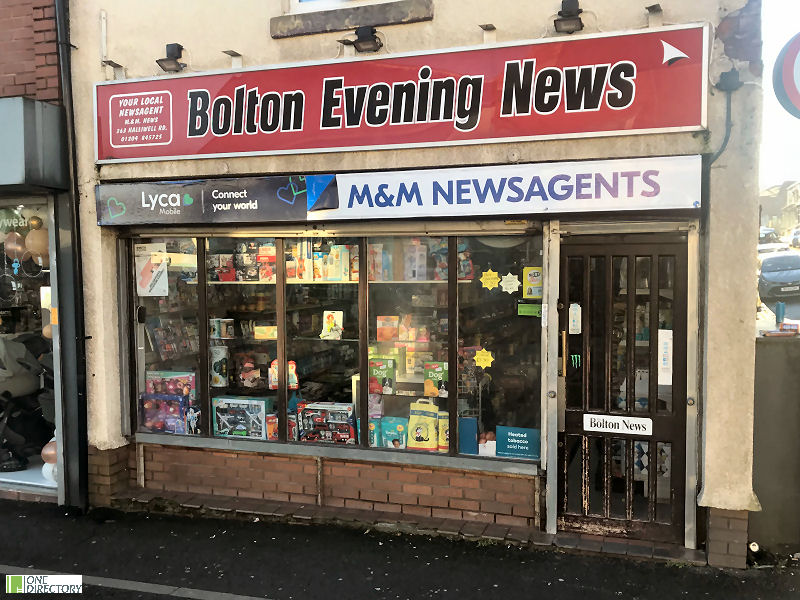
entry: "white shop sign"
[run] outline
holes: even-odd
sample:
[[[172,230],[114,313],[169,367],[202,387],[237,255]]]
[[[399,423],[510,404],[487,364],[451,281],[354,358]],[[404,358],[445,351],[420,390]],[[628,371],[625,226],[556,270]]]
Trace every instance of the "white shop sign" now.
[[[652,436],[652,419],[648,418],[643,418],[613,415],[591,414],[583,414],[583,425],[584,431],[592,431],[645,436]]]
[[[701,158],[697,155],[496,166],[348,174],[336,175],[338,207],[308,212],[308,220],[481,217],[496,215],[525,215],[553,213],[636,211],[700,208]]]

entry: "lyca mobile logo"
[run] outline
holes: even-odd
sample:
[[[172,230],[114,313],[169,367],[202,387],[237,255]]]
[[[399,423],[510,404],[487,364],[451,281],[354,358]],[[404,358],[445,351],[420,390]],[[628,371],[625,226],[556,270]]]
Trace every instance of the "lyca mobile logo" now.
[[[157,194],[150,194],[143,191],[141,194],[141,207],[153,211],[158,208],[158,214],[180,214],[180,206],[191,206],[194,202],[194,198],[185,192],[182,197],[177,193],[165,194],[167,193]]]

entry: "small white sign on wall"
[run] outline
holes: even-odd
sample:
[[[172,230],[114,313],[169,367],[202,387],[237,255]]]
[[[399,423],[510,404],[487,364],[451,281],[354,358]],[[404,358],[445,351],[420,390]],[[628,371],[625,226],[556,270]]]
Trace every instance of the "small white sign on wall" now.
[[[652,419],[614,415],[590,414],[583,414],[583,423],[584,431],[591,431],[615,433],[627,435],[652,436]]]

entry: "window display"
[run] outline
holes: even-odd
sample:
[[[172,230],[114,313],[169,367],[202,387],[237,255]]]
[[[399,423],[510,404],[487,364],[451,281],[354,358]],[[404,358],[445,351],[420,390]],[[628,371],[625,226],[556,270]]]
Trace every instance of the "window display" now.
[[[449,451],[449,421],[443,418],[440,425],[439,413],[448,414],[448,239],[441,237],[387,238],[368,239],[367,256],[370,325],[369,330],[368,390],[370,445],[392,449],[409,449],[432,452]]]
[[[140,368],[138,374],[138,410],[140,431],[160,432],[174,434],[201,434],[202,410],[198,390],[197,372],[201,354],[198,318],[198,284],[196,239],[192,238],[152,238],[135,243],[133,247],[134,278],[137,309],[137,344]]]
[[[0,481],[7,483],[20,483],[55,488],[56,484],[51,440],[55,433],[55,403],[53,350],[51,318],[50,254],[47,206],[34,204],[18,205],[0,209],[0,242],[2,246],[2,269],[0,273],[0,441]]]
[[[418,236],[285,238],[220,236],[201,239],[173,238],[138,240],[133,244],[138,305],[142,307],[145,350],[140,359],[140,431],[204,435],[264,441],[366,445],[376,449],[536,459],[539,453],[540,362],[543,274],[540,236],[456,237]],[[459,443],[451,448],[450,420],[459,427]],[[206,269],[198,275],[196,243],[200,244]],[[458,348],[451,348],[450,335],[457,330]],[[285,414],[285,432],[277,425]]]
[[[206,300],[208,319],[209,388],[214,436],[233,436],[277,440],[277,381],[270,377],[270,369],[277,371],[277,322],[276,307],[277,251],[274,238],[231,238],[215,237],[206,239],[206,259],[207,277]]]
[[[359,371],[359,243],[357,239],[341,238],[289,240],[285,242],[286,302],[286,354],[288,363],[287,404],[288,436],[291,441],[354,444],[358,443],[356,398],[352,391],[351,380]]]
[[[458,307],[458,393],[459,453],[522,459],[538,459],[540,443],[540,412],[541,290],[542,247],[541,238],[505,236],[458,237]]]

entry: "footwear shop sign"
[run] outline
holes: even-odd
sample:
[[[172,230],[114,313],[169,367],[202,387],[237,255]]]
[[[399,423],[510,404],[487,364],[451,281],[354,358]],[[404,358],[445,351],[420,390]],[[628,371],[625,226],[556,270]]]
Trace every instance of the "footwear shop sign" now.
[[[95,87],[96,124],[96,158],[98,163],[378,149],[699,130],[705,127],[708,50],[708,28],[698,24],[628,32],[519,42],[507,44],[299,64],[287,64],[224,72],[98,83]]]

